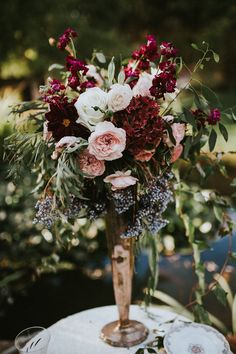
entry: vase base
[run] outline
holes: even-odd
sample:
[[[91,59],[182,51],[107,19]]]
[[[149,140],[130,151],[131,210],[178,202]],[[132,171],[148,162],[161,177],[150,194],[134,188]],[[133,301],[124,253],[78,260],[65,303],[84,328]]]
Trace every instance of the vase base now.
[[[135,345],[139,344],[144,341],[147,337],[149,332],[147,328],[140,322],[134,320],[130,320],[128,324],[122,327],[118,321],[116,321],[109,323],[102,328],[101,335],[101,339],[107,343],[112,346],[119,347],[131,347]]]

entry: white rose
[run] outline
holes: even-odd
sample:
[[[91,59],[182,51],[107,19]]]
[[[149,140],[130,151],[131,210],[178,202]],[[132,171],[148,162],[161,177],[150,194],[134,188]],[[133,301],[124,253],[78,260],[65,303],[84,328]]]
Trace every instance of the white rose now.
[[[90,129],[91,131],[95,129],[95,125],[100,122],[104,120],[104,112],[107,108],[107,93],[97,87],[93,87],[88,89],[80,95],[75,104],[75,109],[76,107],[79,117],[76,122],[84,125]],[[99,109],[94,109],[94,107],[99,107]]]
[[[133,88],[133,92],[134,96],[139,96],[137,95],[146,96],[151,96],[149,89],[151,88],[153,79],[154,76],[145,72],[141,74],[136,84]]]
[[[108,93],[108,109],[114,112],[120,111],[124,109],[129,105],[131,100],[133,96],[133,94],[132,90],[128,84],[123,85],[119,84],[116,84],[112,85],[110,90]]]

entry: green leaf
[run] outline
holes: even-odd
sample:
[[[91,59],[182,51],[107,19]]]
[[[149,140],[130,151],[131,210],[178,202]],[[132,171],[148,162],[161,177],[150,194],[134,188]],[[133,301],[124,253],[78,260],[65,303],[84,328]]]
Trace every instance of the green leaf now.
[[[218,206],[214,205],[213,208],[214,213],[218,221],[222,223],[223,221],[223,213],[222,209]]]
[[[152,348],[146,348],[146,349],[148,353],[152,353],[156,354],[157,353],[156,350],[155,350]]]
[[[213,57],[215,62],[218,63],[220,59],[219,55],[213,51]]]
[[[223,137],[226,142],[228,141],[228,132],[226,128],[223,124],[219,123],[219,128],[221,133]]]
[[[192,145],[192,137],[188,136],[186,139],[184,146],[184,158],[186,159],[188,157],[189,151]]]
[[[212,128],[209,138],[209,148],[211,152],[214,150],[217,138],[217,134],[215,130],[213,129]]]
[[[136,354],[144,354],[144,349],[143,348],[139,348],[135,353]]]
[[[185,108],[183,109],[185,118],[187,122],[193,126],[195,128],[197,127],[195,118],[193,114],[192,115],[191,111]]]
[[[123,69],[119,72],[118,77],[118,83],[120,84],[124,84],[125,80],[125,76],[126,78],[125,73]]]
[[[236,177],[235,177],[230,184],[230,186],[236,187]]]
[[[196,306],[195,304],[193,311],[194,309],[194,314],[196,322],[198,322],[206,324],[211,325],[211,321],[210,321],[208,313],[204,308],[202,305],[198,304]]]
[[[55,64],[50,65],[48,69],[49,72],[53,70],[60,70],[64,68],[64,66],[60,64],[55,63]]]
[[[214,293],[218,301],[225,306],[227,305],[227,292],[225,292],[219,284],[217,284],[213,291],[214,291]]]
[[[113,56],[108,66],[108,79],[109,85],[112,85],[113,79],[114,79],[115,71],[114,57]]]
[[[95,55],[98,61],[103,64],[104,63],[106,63],[106,59],[105,55],[101,52],[96,52]]]
[[[202,49],[200,49],[196,43],[191,43],[191,47],[196,50],[198,51],[202,51]]]

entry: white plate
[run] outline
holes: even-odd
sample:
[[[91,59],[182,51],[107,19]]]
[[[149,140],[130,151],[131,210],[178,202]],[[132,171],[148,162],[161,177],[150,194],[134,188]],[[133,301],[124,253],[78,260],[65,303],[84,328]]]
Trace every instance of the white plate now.
[[[175,326],[174,326],[168,331],[164,338],[164,345],[165,349],[168,354],[229,354],[231,353],[229,345],[223,335],[216,330],[209,326],[195,323],[187,323]]]

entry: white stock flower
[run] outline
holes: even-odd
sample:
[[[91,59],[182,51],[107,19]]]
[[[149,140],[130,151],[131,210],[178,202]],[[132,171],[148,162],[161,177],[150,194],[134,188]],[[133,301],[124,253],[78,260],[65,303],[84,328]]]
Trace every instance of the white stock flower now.
[[[113,85],[112,85],[110,90],[108,93],[108,108],[113,112],[115,112],[120,111],[124,109],[129,105],[131,100],[133,96],[133,94],[132,90],[128,84],[123,85],[119,84],[115,84]]]
[[[133,92],[134,96],[139,96],[137,95],[146,96],[151,96],[149,89],[151,88],[154,76],[145,72],[141,74],[136,84],[133,88]]]
[[[93,87],[88,89],[80,95],[75,104],[79,117],[76,122],[84,125],[90,129],[91,131],[95,129],[95,125],[100,122],[104,121],[104,112],[107,108],[107,93],[97,87]],[[94,107],[98,107],[97,109]]]

